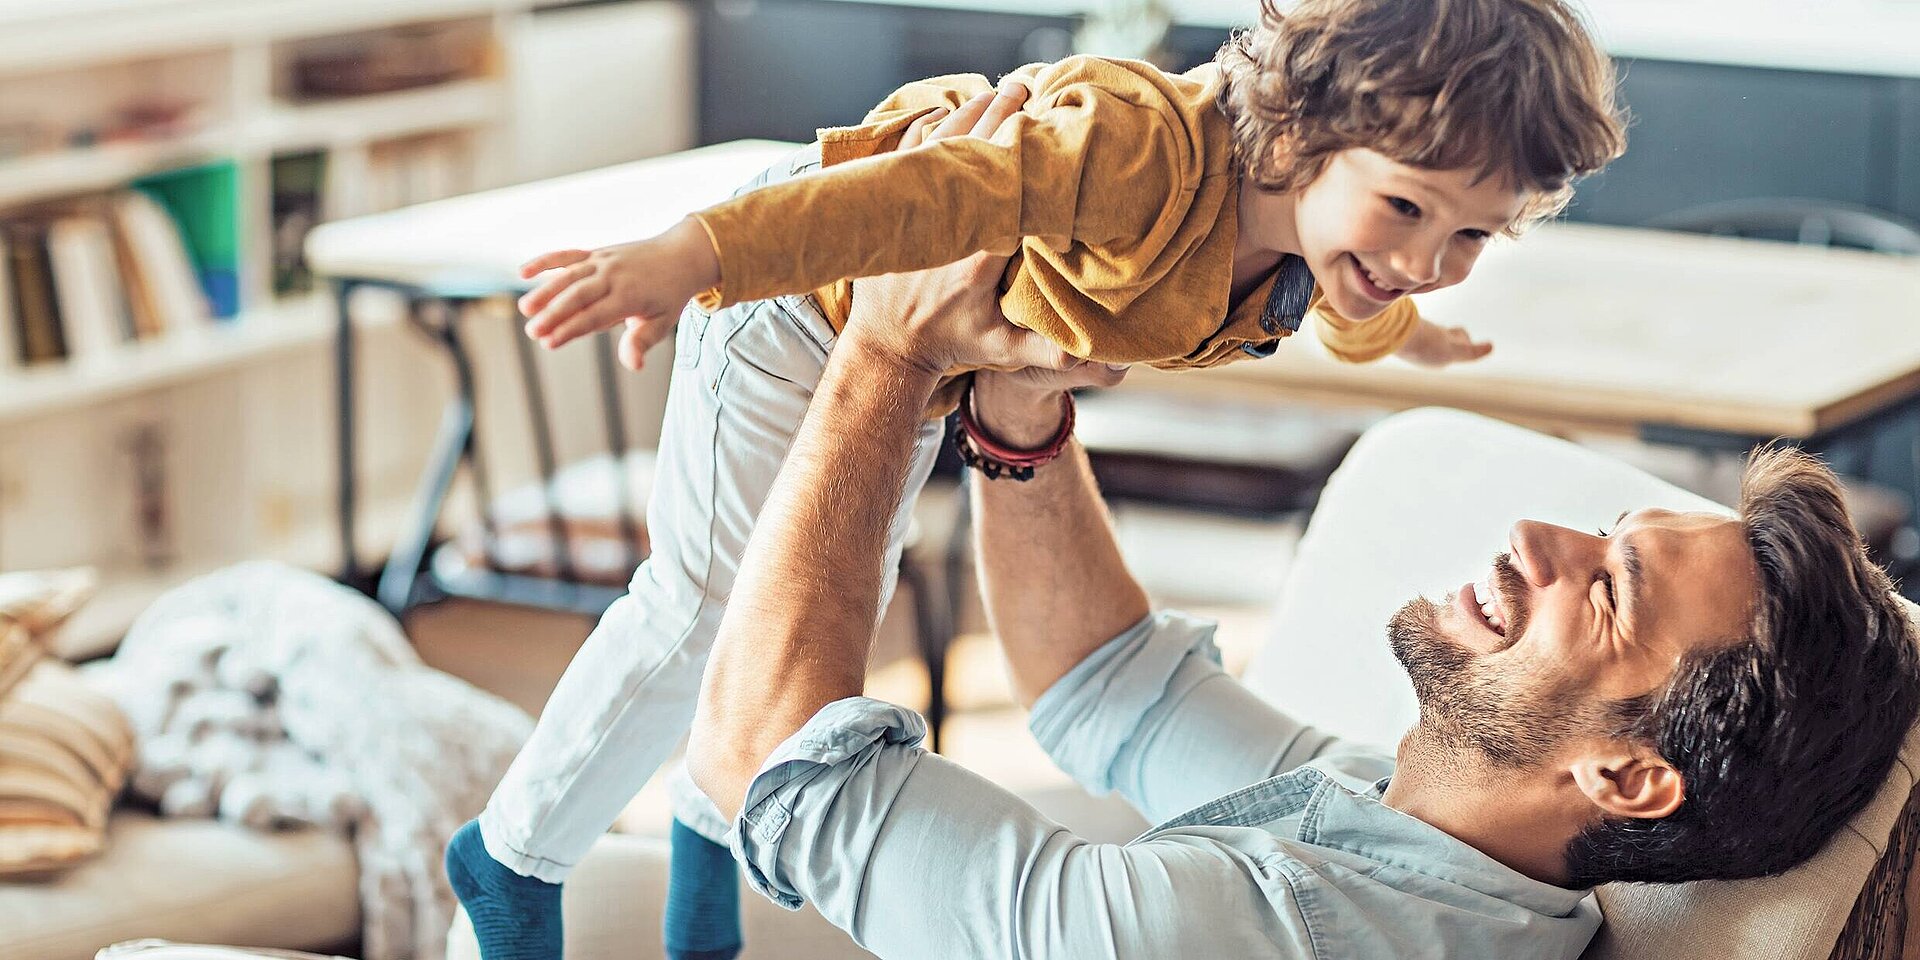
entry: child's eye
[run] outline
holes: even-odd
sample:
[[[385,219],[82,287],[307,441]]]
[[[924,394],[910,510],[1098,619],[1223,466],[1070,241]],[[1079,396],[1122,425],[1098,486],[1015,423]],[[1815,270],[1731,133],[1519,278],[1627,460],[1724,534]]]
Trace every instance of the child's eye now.
[[[1420,207],[1402,197],[1386,197],[1387,202],[1396,212],[1411,218],[1417,218],[1420,214]]]
[[[1470,228],[1460,231],[1460,234],[1470,240],[1477,242],[1486,240],[1490,238],[1491,234],[1487,231],[1479,229]]]

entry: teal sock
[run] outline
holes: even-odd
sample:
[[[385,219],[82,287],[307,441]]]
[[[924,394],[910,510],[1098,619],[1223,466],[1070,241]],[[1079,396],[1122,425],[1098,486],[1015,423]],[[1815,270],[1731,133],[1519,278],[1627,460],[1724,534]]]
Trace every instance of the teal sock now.
[[[495,860],[486,850],[477,821],[470,821],[454,834],[446,852],[445,863],[450,884],[470,918],[483,960],[561,960],[564,945],[560,885],[520,875]]]
[[[724,846],[710,841],[675,818],[671,830],[671,859],[663,929],[664,949],[669,960],[733,960],[743,947],[738,894],[738,871],[730,851]]]

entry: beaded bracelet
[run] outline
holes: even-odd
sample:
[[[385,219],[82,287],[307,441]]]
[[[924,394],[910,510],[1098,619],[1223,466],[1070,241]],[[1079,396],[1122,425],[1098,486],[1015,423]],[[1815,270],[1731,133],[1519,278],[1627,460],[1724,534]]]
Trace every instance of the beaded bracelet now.
[[[1075,406],[1071,393],[1062,393],[1064,420],[1054,437],[1042,447],[1034,450],[1022,450],[1011,447],[995,438],[982,427],[973,411],[973,390],[970,382],[959,404],[957,424],[953,432],[955,446],[963,462],[979,471],[989,479],[1008,478],[1023,482],[1031,479],[1036,468],[1057,459],[1065,449],[1072,436],[1075,425]]]

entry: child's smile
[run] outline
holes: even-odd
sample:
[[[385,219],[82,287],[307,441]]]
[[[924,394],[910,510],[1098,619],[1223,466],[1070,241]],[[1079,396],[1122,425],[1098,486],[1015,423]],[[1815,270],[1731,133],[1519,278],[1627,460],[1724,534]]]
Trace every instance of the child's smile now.
[[[1252,213],[1262,237],[1290,246],[1307,260],[1332,311],[1352,321],[1371,319],[1402,297],[1450,286],[1466,278],[1489,237],[1505,230],[1521,214],[1529,198],[1503,176],[1482,176],[1478,169],[1435,171],[1405,165],[1371,150],[1353,148],[1334,153],[1314,180],[1292,194],[1268,194],[1257,199]]]

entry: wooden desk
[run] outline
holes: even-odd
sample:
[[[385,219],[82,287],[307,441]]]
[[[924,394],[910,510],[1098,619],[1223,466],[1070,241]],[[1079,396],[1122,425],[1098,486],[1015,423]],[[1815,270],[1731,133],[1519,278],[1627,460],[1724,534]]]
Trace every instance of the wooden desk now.
[[[1427,405],[1452,406],[1528,423],[1645,434],[1701,433],[1750,438],[1820,439],[1920,395],[1920,261],[1881,255],[1663,232],[1560,223],[1543,226],[1519,241],[1496,241],[1466,283],[1417,299],[1435,322],[1462,324],[1497,347],[1485,361],[1432,372],[1393,359],[1370,365],[1345,365],[1328,358],[1310,335],[1283,344],[1272,358],[1195,372],[1135,371],[1124,389],[1251,394],[1396,409]]]

